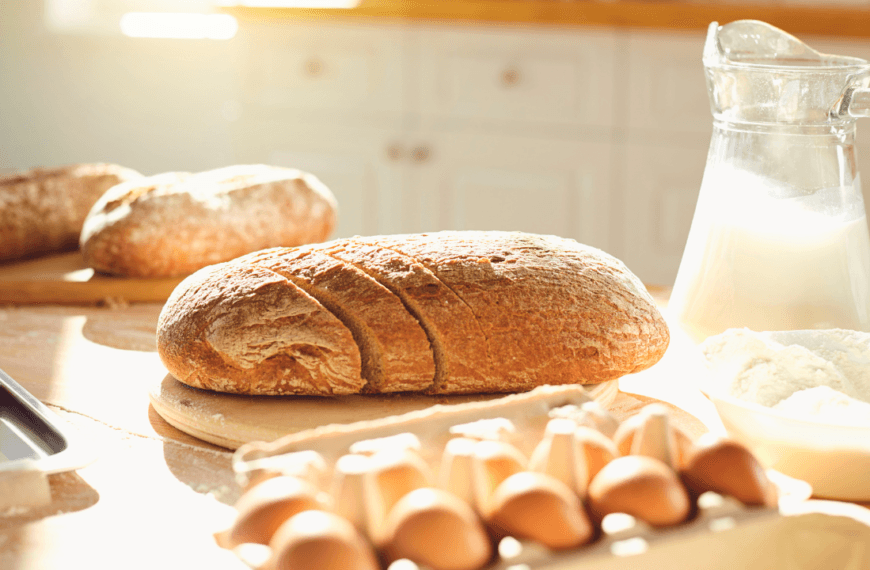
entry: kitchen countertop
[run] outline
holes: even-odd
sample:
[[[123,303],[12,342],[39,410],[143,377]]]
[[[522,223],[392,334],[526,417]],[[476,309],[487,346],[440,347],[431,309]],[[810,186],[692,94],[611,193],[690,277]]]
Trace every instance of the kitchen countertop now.
[[[573,0],[430,0],[410,1],[388,0],[361,0],[356,6],[348,8],[286,8],[232,7],[225,10],[242,20],[285,19],[304,19],[327,20],[342,18],[388,22],[426,22],[438,24],[487,23],[495,25],[582,26],[630,29],[650,29],[684,31],[705,31],[712,20],[722,23],[743,19],[762,20],[798,36],[809,35],[862,38],[870,37],[870,7],[854,5],[833,5],[829,3],[771,3],[760,5],[747,2],[709,2],[662,0]]]
[[[150,303],[127,306],[101,307],[38,306],[0,308],[0,367],[72,426],[86,441],[96,461],[80,470],[51,476],[52,504],[22,513],[0,513],[0,568],[7,570],[42,570],[75,567],[85,563],[90,569],[141,568],[207,568],[214,570],[245,568],[232,554],[216,546],[211,535],[229,526],[238,492],[231,470],[231,453],[187,435],[168,425],[149,405],[147,387],[167,374],[154,350],[155,330],[161,304]],[[619,380],[622,390],[650,396],[678,405],[715,430],[721,427],[712,405],[691,387],[692,371],[683,357],[687,347],[674,341],[663,359],[648,371]]]

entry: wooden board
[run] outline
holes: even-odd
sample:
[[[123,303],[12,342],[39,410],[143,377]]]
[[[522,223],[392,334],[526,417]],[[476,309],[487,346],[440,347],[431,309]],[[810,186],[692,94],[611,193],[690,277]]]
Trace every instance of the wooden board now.
[[[11,263],[0,264],[0,303],[31,304],[43,303],[82,304],[140,302],[164,302],[183,277],[152,279],[139,279],[115,277],[99,274],[85,264],[80,252],[75,251]]]
[[[338,398],[249,396],[224,394],[188,387],[168,375],[162,381],[152,387],[149,394],[153,408],[166,422],[180,430],[210,443],[233,449],[251,441],[272,441],[284,435],[323,425],[349,423],[386,417],[423,409],[436,404],[454,404],[495,399],[502,394],[445,396],[410,395],[354,396]],[[590,395],[610,410],[620,419],[630,416],[649,403],[659,401],[651,398],[619,392],[617,380],[590,387]],[[689,414],[665,403],[672,410],[676,422],[695,436],[707,431],[703,423]]]

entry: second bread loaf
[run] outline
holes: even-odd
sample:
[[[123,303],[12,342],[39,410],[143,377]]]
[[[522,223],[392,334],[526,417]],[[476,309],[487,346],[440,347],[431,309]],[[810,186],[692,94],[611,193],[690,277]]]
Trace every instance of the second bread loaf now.
[[[145,278],[183,276],[209,265],[229,260],[254,251],[277,246],[294,246],[324,241],[335,227],[337,203],[331,192],[314,176],[297,170],[263,165],[239,165],[198,173],[164,173],[117,186],[105,194],[89,213],[81,233],[81,247],[86,262],[97,271],[121,276]]]
[[[443,232],[431,234],[353,238],[292,249],[277,249],[246,256],[198,272],[179,285],[163,309],[158,326],[158,351],[168,370],[180,381],[196,387],[236,393],[321,395],[360,392],[419,391],[441,394],[524,391],[545,384],[594,384],[648,368],[662,357],[670,339],[667,327],[647,289],[619,260],[601,251],[568,239],[515,232]],[[251,273],[271,276],[263,283],[251,281]],[[399,371],[414,371],[414,381]]]

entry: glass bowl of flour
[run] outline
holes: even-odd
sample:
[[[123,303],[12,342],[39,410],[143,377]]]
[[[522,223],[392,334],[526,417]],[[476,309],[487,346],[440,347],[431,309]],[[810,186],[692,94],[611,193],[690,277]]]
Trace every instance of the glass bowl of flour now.
[[[810,483],[817,497],[870,502],[870,333],[839,329],[757,332],[746,329],[730,329],[705,341],[699,346],[710,373],[702,382],[701,390],[713,403],[729,435],[749,447],[767,467]]]

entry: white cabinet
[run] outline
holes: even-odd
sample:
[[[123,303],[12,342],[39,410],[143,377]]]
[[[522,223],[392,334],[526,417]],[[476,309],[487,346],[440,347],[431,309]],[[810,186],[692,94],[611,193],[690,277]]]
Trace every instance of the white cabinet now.
[[[675,133],[708,140],[712,131],[712,118],[702,59],[705,35],[700,33],[688,33],[680,34],[656,32],[634,32],[628,38],[628,69],[622,78],[627,94],[627,126],[631,129],[648,130],[650,135],[668,138]]]
[[[277,120],[239,123],[233,132],[239,162],[261,162],[300,169],[314,174],[326,184],[335,195],[339,205],[338,223],[333,237],[344,237],[382,233],[396,215],[395,196],[400,195],[402,172],[400,166],[390,152],[400,134],[396,129],[361,126],[334,125],[317,121],[306,121],[297,116],[296,120]]]
[[[644,282],[669,285],[675,278],[694,211],[712,131],[712,119],[701,61],[705,34],[524,27],[456,26],[302,22],[246,24],[240,32],[239,113],[232,130],[238,159],[294,166],[316,173],[337,195],[341,218],[335,235],[420,232],[447,229],[502,229],[557,234],[599,247],[621,258]],[[859,123],[859,167],[870,179],[870,127]],[[870,49],[832,41],[816,42],[824,51],[868,57]]]
[[[672,284],[680,262],[692,220],[706,161],[707,146],[690,146],[635,144],[626,144],[619,159],[624,166],[621,212],[623,233],[622,238],[623,244],[622,259],[644,282],[658,284]]]
[[[423,230],[451,229],[464,230],[512,230],[561,235],[606,249],[609,244],[609,210],[608,195],[611,148],[609,144],[477,133],[430,133],[427,140],[431,140],[431,158],[411,170],[406,190],[416,208],[415,224]]]
[[[621,176],[615,187],[618,232],[619,256],[644,282],[667,285],[674,282],[689,231],[705,166],[712,130],[712,118],[702,62],[702,53],[705,37],[703,33],[632,32],[625,40],[628,73],[620,78],[625,87],[626,113],[622,115],[624,136],[615,159]]]
[[[565,31],[532,29],[518,30],[498,30],[491,28],[459,29],[431,28],[420,31],[415,44],[419,73],[415,75],[418,85],[420,113],[434,119],[464,125],[485,122],[555,125],[561,128],[567,125],[610,125],[612,121],[614,34],[584,30]]]
[[[606,128],[612,121],[613,37],[605,33],[462,29],[423,26],[412,28],[302,23],[290,25],[259,24],[244,31],[241,59],[246,62],[239,84],[240,113],[232,131],[240,162],[262,161],[313,171],[333,190],[339,202],[339,223],[334,237],[362,234],[418,232],[446,229],[504,229],[557,234],[607,248],[610,229],[609,180],[612,150]]]
[[[405,112],[407,102],[406,81],[407,32],[400,27],[354,24],[318,24],[302,22],[248,23],[240,29],[238,40],[242,47],[240,82],[241,101],[254,114],[271,117],[286,111],[299,111],[336,114],[342,116],[388,118]]]
[[[268,163],[299,168],[316,174],[334,193],[339,203],[339,221],[334,237],[431,231],[446,229],[489,229],[514,230],[563,235],[606,249],[609,229],[608,201],[610,146],[602,143],[556,141],[529,137],[323,125],[299,120],[287,123],[265,122],[233,131],[247,151],[246,163],[264,155]]]

